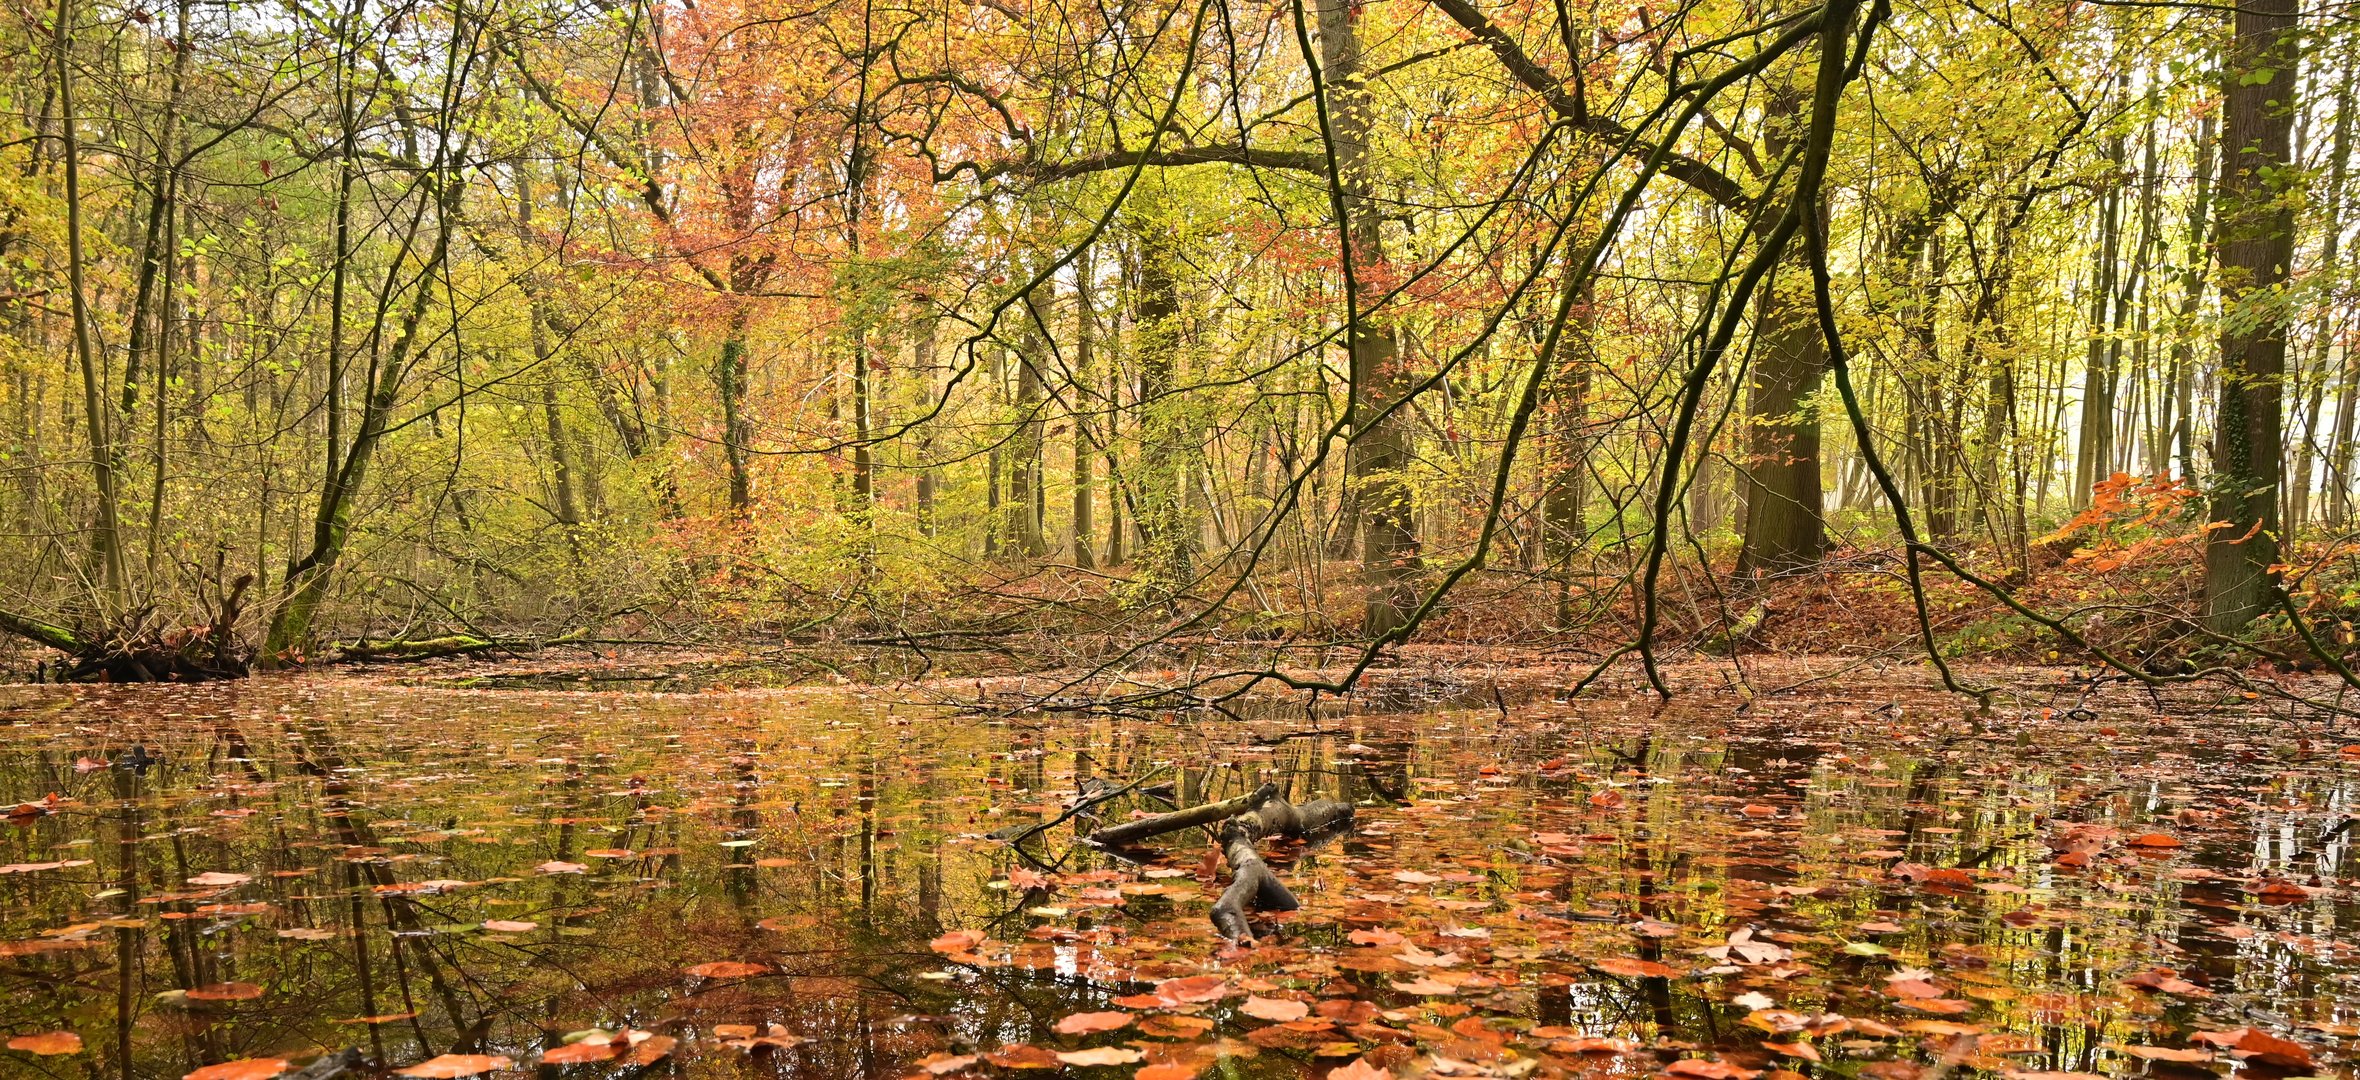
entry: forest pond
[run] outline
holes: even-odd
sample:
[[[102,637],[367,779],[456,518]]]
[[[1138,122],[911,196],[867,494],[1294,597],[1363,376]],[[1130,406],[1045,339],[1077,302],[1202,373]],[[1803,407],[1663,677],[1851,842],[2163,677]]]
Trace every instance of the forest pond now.
[[[1838,1075],[1917,1080],[1964,1074],[2343,1075],[2360,1031],[2360,949],[2350,865],[2360,748],[2319,721],[2214,689],[2171,697],[2035,671],[1997,673],[2019,689],[1982,715],[1905,672],[1858,670],[1778,695],[1705,685],[1664,705],[1626,690],[1562,702],[1545,690],[1433,710],[1154,716],[959,713],[912,689],[634,694],[431,688],[327,675],[181,688],[0,687],[0,799],[11,805],[0,874],[0,1076],[177,1078],[211,1064],[356,1051],[366,1065],[416,1076],[886,1076],[1279,1077],[1661,1075],[1707,1080]],[[1265,919],[1251,948],[1224,943],[1206,917],[1228,874],[1201,833],[1118,855],[1079,846],[1070,822],[1012,849],[1012,826],[1058,818],[1085,782],[1146,779],[1161,792],[1108,803],[1106,820],[1237,794],[1264,779],[1359,806],[1348,835],[1266,851],[1304,907]],[[273,1075],[269,1063],[205,1075]]]

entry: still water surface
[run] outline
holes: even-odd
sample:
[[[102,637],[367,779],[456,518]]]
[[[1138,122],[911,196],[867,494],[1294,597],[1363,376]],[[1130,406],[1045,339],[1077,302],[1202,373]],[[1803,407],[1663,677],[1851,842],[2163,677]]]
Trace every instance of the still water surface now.
[[[982,717],[856,691],[651,694],[454,690],[319,677],[190,688],[0,688],[0,802],[15,806],[0,846],[0,1032],[33,1048],[0,1051],[0,1077],[179,1077],[208,1064],[356,1050],[368,1069],[400,1069],[451,1054],[508,1059],[507,1076],[857,1077],[918,1075],[1315,1077],[1363,1066],[1407,1076],[1862,1074],[1882,1080],[2016,1073],[2341,1075],[2360,1011],[2346,815],[2360,789],[2360,749],[2253,703],[2087,695],[2022,672],[2033,693],[1982,719],[1916,684],[1834,680],[1783,698],[1697,692],[1662,708],[1630,694],[1568,703],[1529,693],[1473,709],[1149,722],[1050,714]],[[1278,780],[1291,798],[1342,797],[1360,806],[1357,830],[1303,851],[1275,843],[1270,855],[1305,903],[1247,950],[1225,947],[1205,918],[1225,879],[1198,833],[1122,858],[1080,847],[1062,825],[1019,853],[992,835],[1058,815],[1087,780],[1127,781],[1157,771],[1183,805]],[[1107,821],[1170,804],[1128,797],[1107,807]]]

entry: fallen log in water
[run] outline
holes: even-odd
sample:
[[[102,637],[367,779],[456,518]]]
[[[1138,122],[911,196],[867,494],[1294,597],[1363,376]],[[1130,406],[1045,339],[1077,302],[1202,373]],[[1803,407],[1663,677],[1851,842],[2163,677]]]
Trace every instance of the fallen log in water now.
[[[1218,839],[1234,878],[1212,909],[1211,918],[1216,931],[1234,942],[1253,938],[1247,917],[1254,911],[1292,911],[1301,905],[1262,857],[1257,846],[1262,839],[1275,836],[1297,839],[1351,823],[1355,812],[1349,803],[1328,799],[1314,800],[1298,806],[1279,799],[1277,784],[1266,783],[1246,795],[1117,824],[1092,833],[1086,840],[1099,847],[1119,846],[1189,828],[1222,823]]]

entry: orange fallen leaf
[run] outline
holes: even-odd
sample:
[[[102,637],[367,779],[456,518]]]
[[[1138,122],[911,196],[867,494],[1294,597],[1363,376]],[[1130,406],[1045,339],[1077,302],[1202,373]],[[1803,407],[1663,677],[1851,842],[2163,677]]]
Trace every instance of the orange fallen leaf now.
[[[405,1068],[395,1070],[395,1075],[426,1080],[455,1080],[513,1067],[513,1061],[506,1056],[445,1054]]]
[[[1629,957],[1609,957],[1592,962],[1591,967],[1606,974],[1634,978],[1670,978],[1678,976],[1678,972],[1662,963]]]
[[[1362,1056],[1328,1073],[1327,1080],[1393,1080],[1393,1075],[1390,1070],[1372,1065]]]
[[[2137,836],[2125,842],[2129,847],[2159,850],[2176,849],[2185,845],[2178,838],[2158,832],[2153,832]]]
[[[642,1066],[654,1064],[669,1054],[676,1047],[677,1040],[669,1036],[654,1035],[633,1046],[622,1062],[625,1066]]]
[[[612,1042],[598,1043],[586,1040],[545,1050],[541,1058],[541,1064],[569,1064],[610,1061],[628,1049],[628,1044]]]
[[[1054,1027],[1060,1034],[1081,1035],[1116,1030],[1130,1025],[1134,1019],[1131,1013],[1119,1011],[1073,1013],[1058,1020]]]
[[[1305,1002],[1254,996],[1250,996],[1240,1007],[1240,1011],[1248,1016],[1272,1022],[1289,1022],[1303,1019],[1309,1014],[1310,1008]]]
[[[1202,1071],[1198,1066],[1177,1062],[1166,1062],[1145,1065],[1134,1073],[1134,1080],[1193,1080]],[[1330,1073],[1331,1078],[1338,1074]]]
[[[1155,991],[1158,996],[1176,1003],[1192,1003],[1218,1000],[1227,994],[1227,984],[1223,977],[1215,975],[1201,975],[1166,980],[1157,983]]]
[[[256,1058],[231,1061],[202,1067],[185,1074],[181,1080],[268,1080],[281,1074],[289,1067],[289,1061],[279,1058]]]
[[[189,999],[203,1001],[239,1001],[257,999],[265,994],[264,988],[255,984],[239,982],[225,982],[194,988],[185,992]]]
[[[537,929],[538,923],[526,921],[502,920],[487,920],[482,925],[483,929],[496,932],[509,933],[522,933]]]
[[[51,1032],[13,1037],[6,1044],[9,1049],[45,1056],[55,1056],[79,1053],[83,1048],[83,1040],[78,1034],[68,1031]]]
[[[1039,1047],[1021,1043],[1008,1045],[983,1055],[986,1061],[998,1067],[1012,1069],[1057,1069],[1061,1064],[1058,1055]]]
[[[971,930],[955,930],[941,935],[930,942],[930,948],[937,953],[952,954],[968,952],[985,940],[986,936],[982,932]]]
[[[2205,1063],[2214,1060],[2214,1055],[2211,1051],[2193,1048],[2174,1048],[2146,1045],[2126,1045],[2118,1048],[2125,1053],[2144,1060],[2183,1063]]]
[[[1131,1064],[1144,1060],[1145,1056],[1141,1051],[1127,1047],[1099,1047],[1072,1051],[1059,1052],[1055,1054],[1057,1060],[1067,1065],[1078,1066],[1101,1066]]]
[[[743,978],[766,973],[771,970],[768,965],[736,961],[716,961],[685,968],[684,974],[704,978],[724,979]]]

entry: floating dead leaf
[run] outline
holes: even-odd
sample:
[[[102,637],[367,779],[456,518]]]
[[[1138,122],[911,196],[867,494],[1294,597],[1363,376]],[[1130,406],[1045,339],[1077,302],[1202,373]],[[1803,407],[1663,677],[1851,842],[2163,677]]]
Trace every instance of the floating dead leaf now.
[[[524,933],[539,928],[537,923],[526,921],[504,920],[487,920],[481,924],[483,929],[494,932],[509,933]]]
[[[2246,1026],[2225,1031],[2201,1031],[2194,1034],[2191,1040],[2228,1050],[2235,1057],[2287,1069],[2308,1069],[2313,1063],[2310,1050],[2303,1045]]]
[[[986,935],[979,931],[971,930],[956,930],[942,934],[930,942],[930,948],[937,953],[954,954],[969,952],[986,939]]]
[[[17,1036],[9,1039],[6,1045],[10,1049],[42,1056],[59,1056],[79,1053],[83,1048],[83,1040],[78,1034],[68,1031],[55,1031],[45,1033]]]
[[[202,1067],[185,1074],[181,1080],[268,1080],[288,1070],[289,1062],[281,1058],[253,1058],[236,1060]]]
[[[1054,1029],[1061,1034],[1080,1035],[1117,1030],[1132,1024],[1133,1014],[1120,1011],[1105,1011],[1070,1014],[1055,1022]]]
[[[2124,1045],[2117,1047],[2121,1052],[2143,1060],[2179,1063],[2206,1063],[2212,1061],[2215,1055],[2212,1051],[2196,1048],[2175,1048],[2147,1045]]]
[[[2151,832],[2133,838],[2125,842],[2129,847],[2153,850],[2166,850],[2179,848],[2184,846],[2182,841],[2175,837],[2158,832]]]
[[[1272,1022],[1285,1022],[1301,1020],[1310,1014],[1310,1006],[1300,1001],[1249,996],[1239,1008],[1245,1015]]]
[[[572,874],[583,874],[589,868],[584,864],[554,860],[537,865],[534,869],[539,873],[545,875]]]
[[[1134,1073],[1134,1080],[1192,1080],[1202,1072],[1201,1067],[1186,1062],[1161,1062],[1144,1065]]]
[[[1388,1069],[1371,1064],[1365,1056],[1354,1060],[1329,1072],[1326,1080],[1393,1080],[1394,1074]]]
[[[622,1064],[629,1067],[635,1067],[655,1064],[671,1053],[678,1041],[672,1036],[652,1035],[632,1046],[624,1058]]]
[[[1054,1056],[1058,1061],[1070,1066],[1105,1066],[1131,1064],[1145,1060],[1144,1052],[1128,1047],[1097,1047],[1078,1050],[1058,1052]]]
[[[1228,989],[1226,978],[1216,975],[1199,975],[1165,980],[1156,984],[1155,991],[1157,996],[1175,1003],[1191,1003],[1215,1001],[1227,995]]]
[[[761,1048],[789,1049],[808,1041],[803,1037],[791,1034],[783,1025],[772,1022],[759,1029],[753,1025],[727,1024],[715,1025],[712,1032],[728,1047],[750,1050]]]
[[[1694,1080],[1754,1080],[1761,1075],[1761,1070],[1749,1069],[1718,1060],[1691,1058],[1673,1062],[1662,1069],[1662,1075],[1687,1078]]]
[[[738,961],[717,961],[697,965],[684,969],[684,974],[701,978],[722,979],[744,978],[766,973],[772,970],[768,965]]]
[[[984,1059],[991,1064],[1002,1068],[1028,1070],[1037,1069],[1058,1069],[1062,1063],[1057,1054],[1039,1047],[1019,1043],[1002,1047],[984,1054]]]
[[[1405,993],[1422,996],[1445,996],[1457,994],[1457,987],[1431,978],[1420,977],[1410,980],[1391,984],[1395,990]]]
[[[553,1048],[544,1052],[541,1058],[541,1064],[572,1064],[609,1061],[619,1056],[629,1048],[626,1042],[594,1042],[585,1040]]]
[[[228,872],[214,871],[199,874],[186,880],[188,884],[207,887],[222,887],[242,885],[253,881],[250,875]]]
[[[1594,969],[1610,975],[1633,978],[1677,978],[1678,972],[1662,963],[1630,957],[1609,957],[1592,962],[1590,966]]]
[[[929,1075],[940,1076],[961,1071],[975,1064],[981,1058],[977,1055],[956,1055],[938,1052],[919,1059],[916,1064]]]
[[[257,999],[265,994],[264,988],[255,984],[240,982],[223,982],[187,990],[186,995],[189,999],[201,1001],[240,1001]]]
[[[446,1054],[395,1071],[395,1075],[426,1080],[456,1080],[495,1071],[513,1068],[513,1061],[506,1056]]]

